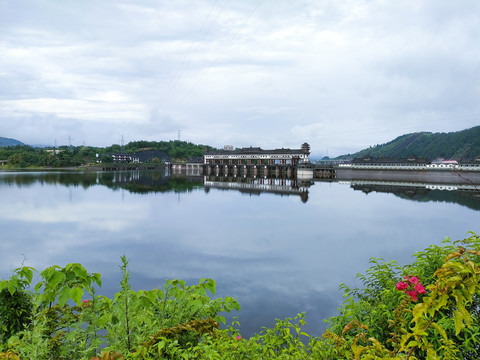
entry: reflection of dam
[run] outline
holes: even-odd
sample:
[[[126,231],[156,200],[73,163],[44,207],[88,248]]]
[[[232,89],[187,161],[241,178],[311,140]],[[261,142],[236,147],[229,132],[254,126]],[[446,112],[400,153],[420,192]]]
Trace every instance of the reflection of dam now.
[[[398,170],[366,169],[354,169],[338,168],[336,171],[336,179],[340,181],[361,181],[365,180],[370,181],[379,181],[400,182],[404,183],[409,182],[435,184],[449,184],[453,185],[462,184],[480,184],[480,171],[467,171],[445,170]]]
[[[413,182],[387,181],[370,180],[352,180],[348,181],[339,181],[340,184],[350,185],[351,188],[356,191],[361,191],[367,195],[373,192],[380,193],[390,193],[405,199],[422,202],[429,202],[427,201],[454,203],[476,210],[480,210],[480,186],[473,184],[456,184]]]
[[[353,180],[349,181],[339,181],[339,183],[344,184],[351,185],[352,188],[372,188],[387,191],[397,191],[401,189],[421,189],[436,190],[459,191],[472,191],[480,193],[480,186],[472,184],[454,184],[432,183],[407,182],[389,181],[366,180]]]
[[[235,190],[246,193],[259,195],[264,192],[280,195],[299,195],[304,203],[308,200],[308,188],[314,183],[310,181],[300,181],[296,179],[280,178],[264,178],[242,177],[238,178],[234,177],[214,177],[204,176],[204,186],[207,192],[211,188],[227,190]]]

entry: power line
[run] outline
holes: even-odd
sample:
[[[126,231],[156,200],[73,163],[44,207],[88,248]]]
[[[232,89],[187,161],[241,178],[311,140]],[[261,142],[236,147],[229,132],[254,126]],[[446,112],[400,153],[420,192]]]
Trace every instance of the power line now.
[[[238,36],[239,35],[239,31],[237,31],[230,39],[224,47],[218,54],[214,61],[212,61],[210,65],[200,76],[194,84],[188,91],[183,98],[182,97],[181,103],[183,103],[193,90],[213,67],[216,65],[219,60],[221,56],[231,44]],[[253,15],[261,4],[262,0],[259,0],[254,8],[249,15],[245,19],[240,27],[240,30],[244,29],[243,28]]]
[[[162,106],[172,91],[178,80],[181,76],[180,75],[187,69],[191,62],[198,52],[200,45],[197,45],[195,51],[189,59],[189,57],[195,45],[206,28],[206,26],[211,15],[219,0],[215,0],[199,31],[198,31],[187,52],[184,56],[181,63],[180,63],[166,88],[162,96],[160,101],[159,106]],[[203,36],[203,40],[210,33],[214,23],[216,22],[216,20],[225,7],[227,0],[224,0],[223,4],[210,24],[207,29]]]

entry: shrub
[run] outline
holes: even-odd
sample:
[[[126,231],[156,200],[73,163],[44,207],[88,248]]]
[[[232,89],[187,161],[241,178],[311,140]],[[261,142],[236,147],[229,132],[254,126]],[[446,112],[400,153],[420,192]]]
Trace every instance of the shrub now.
[[[243,339],[239,333],[237,320],[226,329],[219,329],[219,323],[226,321],[219,313],[241,309],[235,299],[228,297],[215,299],[215,281],[202,278],[197,285],[187,286],[183,280],[167,280],[163,289],[136,292],[130,289],[127,258],[122,257],[121,269],[123,273],[120,290],[113,299],[96,295],[94,285],[101,286],[100,274],[91,274],[79,264],[69,264],[65,267],[51,266],[40,273],[41,280],[35,287],[35,293],[26,290],[32,279],[34,269],[26,267],[16,269],[11,279],[0,282],[0,318],[1,330],[0,359],[179,359],[313,359],[477,359],[480,354],[480,238],[471,232],[467,239],[459,241],[445,240],[442,246],[432,246],[415,254],[412,264],[401,266],[393,261],[387,262],[381,259],[371,259],[372,267],[358,277],[363,285],[360,289],[342,285],[347,298],[341,308],[339,315],[328,320],[330,327],[321,337],[312,337],[302,331],[305,313],[298,314],[294,319],[277,320],[274,328],[266,328],[249,339]],[[85,290],[91,298],[82,301]]]

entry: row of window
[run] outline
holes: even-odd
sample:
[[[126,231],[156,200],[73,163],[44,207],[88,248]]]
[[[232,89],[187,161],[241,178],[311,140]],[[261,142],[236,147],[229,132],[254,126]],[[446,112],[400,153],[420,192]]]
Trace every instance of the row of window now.
[[[257,164],[266,165],[290,165],[298,163],[294,160],[290,159],[246,159],[237,160],[239,159],[234,160],[230,159],[206,159],[206,164],[230,165],[259,165]]]
[[[303,158],[303,155],[227,155],[205,155],[206,160],[207,159],[271,159],[276,158],[280,159],[282,158],[287,159],[291,159],[296,157],[301,158]]]

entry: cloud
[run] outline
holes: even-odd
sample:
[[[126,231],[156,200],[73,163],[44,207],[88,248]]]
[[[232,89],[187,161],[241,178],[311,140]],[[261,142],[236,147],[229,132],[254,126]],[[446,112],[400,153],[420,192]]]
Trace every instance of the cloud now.
[[[396,3],[377,1],[274,1],[219,2],[203,1],[143,1],[56,3],[41,1],[28,4],[7,0],[2,3],[0,18],[0,135],[28,142],[36,136],[38,144],[53,135],[44,131],[56,125],[46,125],[47,119],[56,119],[65,124],[77,124],[78,138],[92,138],[96,145],[107,146],[112,143],[111,134],[127,134],[130,140],[168,140],[177,138],[177,129],[189,135],[189,140],[219,146],[228,141],[239,147],[245,143],[266,148],[311,142],[312,150],[325,148],[325,141],[338,152],[359,150],[365,146],[387,141],[406,132],[420,131],[452,131],[478,125],[480,86],[476,80],[480,75],[480,54],[476,50],[480,27],[475,15],[480,9],[480,4],[474,0],[467,1],[460,6],[452,3],[427,0]],[[8,122],[23,123],[28,119],[44,119],[27,134],[18,132]],[[460,119],[454,127],[451,119]]]

